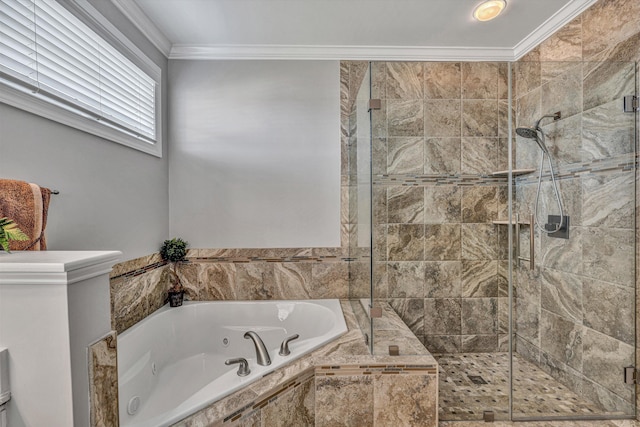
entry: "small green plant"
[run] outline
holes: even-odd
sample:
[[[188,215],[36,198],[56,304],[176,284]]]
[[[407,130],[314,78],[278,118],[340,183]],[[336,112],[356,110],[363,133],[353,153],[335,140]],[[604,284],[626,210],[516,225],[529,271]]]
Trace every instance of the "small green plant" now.
[[[17,226],[14,221],[3,216],[0,220],[0,245],[5,252],[10,252],[9,247],[9,240],[21,241],[25,241],[29,240],[29,236],[28,236],[21,230]]]
[[[160,250],[160,254],[163,259],[172,263],[183,261],[185,260],[187,252],[186,248],[189,243],[179,238],[174,238],[170,240],[165,240]]]
[[[187,248],[188,242],[187,242],[180,238],[174,238],[169,240],[165,240],[159,251],[162,258],[172,264],[172,267],[169,271],[169,275],[168,279],[170,286],[170,290],[173,292],[179,292],[183,290],[179,277],[176,270],[177,266],[177,263],[186,261]]]

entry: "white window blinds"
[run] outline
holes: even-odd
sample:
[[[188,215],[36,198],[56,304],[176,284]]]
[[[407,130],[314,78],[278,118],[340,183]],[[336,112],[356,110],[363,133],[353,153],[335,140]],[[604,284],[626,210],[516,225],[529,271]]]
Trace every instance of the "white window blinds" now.
[[[92,117],[107,125],[124,131],[151,143],[156,142],[156,81],[118,51],[86,25],[54,0],[0,0],[0,79],[13,87],[29,92],[54,104],[62,105],[86,116]]]

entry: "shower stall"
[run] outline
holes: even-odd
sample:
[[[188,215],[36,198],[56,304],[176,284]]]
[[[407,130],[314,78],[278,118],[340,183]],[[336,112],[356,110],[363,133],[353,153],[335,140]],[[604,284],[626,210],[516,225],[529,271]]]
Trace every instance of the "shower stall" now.
[[[372,307],[389,304],[439,362],[439,420],[484,420],[609,419],[635,417],[636,291],[636,113],[624,111],[624,97],[636,94],[636,63],[627,62],[520,62],[346,62],[344,68],[349,121],[342,126],[349,152],[350,296],[355,306]],[[359,321],[374,354],[387,350],[374,345],[384,329],[375,316],[361,315]]]

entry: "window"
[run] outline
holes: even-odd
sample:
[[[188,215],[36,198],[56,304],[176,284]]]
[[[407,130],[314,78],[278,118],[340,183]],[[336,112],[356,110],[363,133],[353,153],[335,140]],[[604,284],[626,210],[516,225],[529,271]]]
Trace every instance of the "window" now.
[[[81,129],[156,155],[161,156],[159,116],[159,68],[153,64],[156,69],[153,77],[131,61],[72,13],[54,0],[0,0],[0,93],[0,101],[43,115]],[[34,108],[25,107],[24,94],[39,101],[39,106]],[[77,116],[69,120],[63,119],[70,114]],[[43,108],[43,103],[50,104]]]

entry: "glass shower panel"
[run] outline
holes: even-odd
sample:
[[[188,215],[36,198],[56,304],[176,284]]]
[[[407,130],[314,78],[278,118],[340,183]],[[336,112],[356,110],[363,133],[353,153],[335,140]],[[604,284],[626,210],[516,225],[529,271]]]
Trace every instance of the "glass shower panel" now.
[[[364,73],[350,112],[350,138],[349,143],[350,183],[349,188],[350,212],[352,225],[350,233],[350,299],[360,326],[371,350],[373,346],[372,326],[368,313],[368,307],[372,306],[371,245],[372,236],[371,225],[371,117],[369,109],[370,91],[370,66],[366,65],[366,69],[358,70]],[[352,76],[363,75],[358,72],[352,72]]]
[[[512,418],[516,420],[539,419],[596,419],[633,417],[635,413],[635,385],[625,383],[624,368],[635,366],[635,205],[636,114],[623,112],[623,96],[636,94],[635,63],[605,62],[518,62],[513,65],[516,91],[513,102],[516,113],[515,122],[511,223],[518,223],[513,228],[511,273],[512,299],[511,327],[512,379]]]

